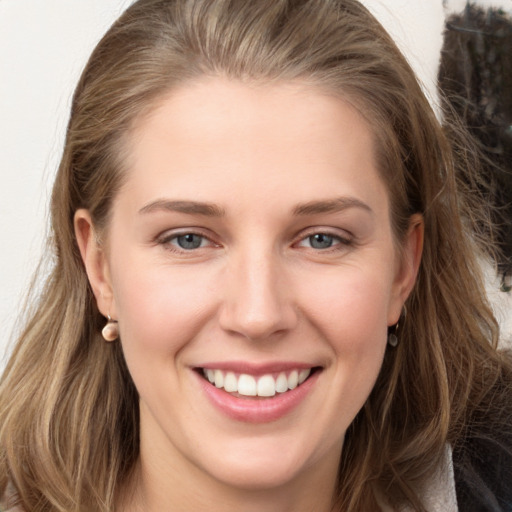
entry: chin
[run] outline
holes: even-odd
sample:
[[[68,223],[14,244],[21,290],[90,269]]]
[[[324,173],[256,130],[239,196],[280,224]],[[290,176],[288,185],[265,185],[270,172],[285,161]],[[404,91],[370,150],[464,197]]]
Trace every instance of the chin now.
[[[228,466],[220,468],[216,468],[216,474],[212,475],[218,480],[230,487],[246,491],[267,491],[273,489],[281,488],[293,483],[298,477],[299,473],[296,467],[285,466],[281,464],[273,467],[269,464],[264,465],[244,462],[246,463],[232,464]]]
[[[282,440],[275,441],[271,443],[263,443],[261,441],[254,443],[247,443],[238,451],[236,445],[226,449],[221,457],[203,467],[212,477],[228,486],[243,490],[254,491],[275,489],[291,484],[300,479],[300,475],[308,471],[314,464],[301,442],[294,447]]]

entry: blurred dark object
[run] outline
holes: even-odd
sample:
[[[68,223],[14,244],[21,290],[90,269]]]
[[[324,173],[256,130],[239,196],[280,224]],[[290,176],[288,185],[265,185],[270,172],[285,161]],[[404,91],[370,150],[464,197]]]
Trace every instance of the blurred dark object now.
[[[512,19],[499,9],[484,9],[468,3],[463,13],[450,17],[447,21],[439,77],[440,87],[473,136],[480,142],[484,160],[482,171],[484,181],[490,185],[493,201],[497,208],[493,219],[498,227],[498,242],[502,249],[502,254],[499,258],[498,269],[502,279],[502,289],[510,291],[508,284],[512,273]]]

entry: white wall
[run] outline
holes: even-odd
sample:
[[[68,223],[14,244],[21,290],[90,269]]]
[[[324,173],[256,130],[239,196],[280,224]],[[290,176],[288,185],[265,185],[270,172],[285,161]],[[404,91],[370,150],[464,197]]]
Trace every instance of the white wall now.
[[[33,272],[40,257],[46,226],[49,190],[60,156],[72,90],[91,50],[103,33],[123,9],[129,4],[129,0],[0,0],[0,295],[0,354],[4,353],[14,328],[16,316]],[[442,0],[365,0],[366,5],[377,15],[392,34],[415,68],[431,99],[435,98],[434,90],[444,17]],[[508,7],[512,7],[512,0],[500,0]],[[449,0],[450,6],[460,0]]]
[[[0,354],[4,353],[26,290],[39,259],[46,227],[48,198],[52,180],[60,157],[72,91],[88,56],[103,33],[128,4],[128,0],[1,0],[0,6],[0,252]]]

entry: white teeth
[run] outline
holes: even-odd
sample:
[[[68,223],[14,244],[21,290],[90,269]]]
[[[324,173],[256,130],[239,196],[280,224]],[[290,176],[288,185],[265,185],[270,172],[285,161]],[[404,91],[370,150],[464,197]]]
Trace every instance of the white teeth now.
[[[308,377],[310,375],[311,371],[310,369],[304,369],[299,372],[298,383],[299,385],[303,383]]]
[[[232,372],[228,372],[225,377],[224,382],[224,387],[225,391],[230,392],[237,392],[238,390],[238,382],[236,377],[234,373]]]
[[[285,373],[280,373],[276,381],[276,391],[279,393],[283,393],[287,391],[288,391],[288,380]]]
[[[270,397],[275,395],[276,391],[276,384],[274,378],[270,375],[266,375],[259,378],[257,385],[257,392],[258,396],[266,397]]]
[[[298,383],[298,371],[295,370],[291,372],[288,378],[288,385],[289,389],[294,389],[297,387]]]
[[[253,376],[245,374],[241,374],[238,380],[238,393],[245,396],[257,396],[257,386],[255,378]]]
[[[222,371],[220,370],[215,370],[214,376],[215,380],[215,385],[217,388],[221,388],[224,387],[224,376]]]
[[[225,373],[221,370],[205,369],[203,373],[210,383],[230,393],[239,393],[240,395],[249,396],[271,397],[278,393],[284,393],[295,388],[306,380],[311,373],[311,369],[293,370],[288,375],[284,372],[279,373],[276,379],[271,373],[264,375],[258,378],[248,374],[241,374],[237,377],[234,372],[229,372]]]

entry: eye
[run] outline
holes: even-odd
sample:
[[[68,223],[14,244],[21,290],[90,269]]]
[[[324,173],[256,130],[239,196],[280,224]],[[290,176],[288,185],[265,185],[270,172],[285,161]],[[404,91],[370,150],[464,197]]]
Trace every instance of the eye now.
[[[207,239],[203,236],[193,233],[185,233],[187,234],[178,235],[173,237],[168,241],[172,244],[179,247],[180,249],[189,250],[193,250],[202,247],[208,243]]]
[[[326,249],[331,247],[336,241],[334,237],[330,235],[322,233],[319,233],[308,237],[307,240],[311,247],[315,249]]]
[[[157,239],[158,243],[168,250],[178,253],[192,252],[199,249],[217,246],[208,237],[200,233],[194,232],[168,233],[164,234]]]
[[[341,237],[333,234],[322,232],[316,232],[300,240],[297,247],[311,248],[317,250],[323,250],[334,249],[338,246],[346,246],[352,244],[350,239]]]

